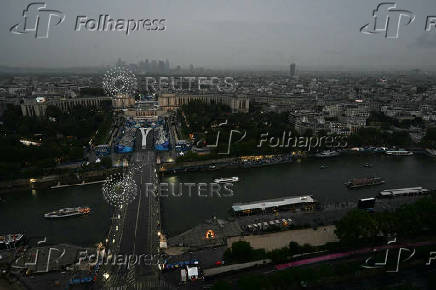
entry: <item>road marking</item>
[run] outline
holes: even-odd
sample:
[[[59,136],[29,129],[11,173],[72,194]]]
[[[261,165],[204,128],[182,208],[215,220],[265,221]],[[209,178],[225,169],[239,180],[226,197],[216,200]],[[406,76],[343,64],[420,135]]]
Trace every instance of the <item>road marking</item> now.
[[[142,191],[140,190],[139,202],[138,205],[136,221],[135,232],[134,241],[134,245],[133,254],[137,253],[136,252],[136,239],[138,224],[139,216],[139,212],[141,205],[142,195]]]

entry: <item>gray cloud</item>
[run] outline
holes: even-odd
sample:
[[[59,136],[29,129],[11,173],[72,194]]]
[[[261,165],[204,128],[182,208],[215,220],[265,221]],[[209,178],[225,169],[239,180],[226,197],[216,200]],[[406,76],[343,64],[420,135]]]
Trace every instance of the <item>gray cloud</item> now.
[[[146,58],[152,59],[167,58],[174,64],[224,68],[259,66],[270,66],[285,67],[292,61],[301,66],[327,66],[360,67],[382,65],[394,66],[400,62],[404,65],[436,64],[435,58],[428,58],[428,48],[434,47],[434,33],[424,33],[425,16],[436,14],[436,0],[396,1],[399,8],[413,11],[417,16],[415,23],[402,28],[400,38],[396,40],[389,40],[380,35],[365,35],[359,32],[360,27],[371,20],[372,11],[381,2],[374,0],[357,1],[337,0],[279,0],[275,1],[257,0],[208,0],[183,0],[177,1],[131,0],[119,1],[109,0],[77,1],[59,0],[46,0],[47,8],[61,10],[66,16],[65,22],[51,30],[49,39],[38,40],[30,35],[14,35],[8,32],[10,27],[22,20],[22,11],[30,1],[4,0],[0,12],[0,65],[60,67],[101,65],[112,63],[119,57],[129,62],[137,62]],[[167,30],[158,32],[140,31],[127,36],[120,32],[75,32],[73,28],[76,15],[98,16],[100,14],[109,14],[115,18],[135,18],[154,17],[167,19]],[[410,51],[411,44],[427,49]]]

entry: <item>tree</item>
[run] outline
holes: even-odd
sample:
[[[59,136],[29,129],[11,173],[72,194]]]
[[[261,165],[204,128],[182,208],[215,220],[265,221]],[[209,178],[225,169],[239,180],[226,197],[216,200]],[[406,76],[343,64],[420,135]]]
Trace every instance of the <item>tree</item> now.
[[[427,147],[434,148],[436,148],[436,127],[432,127],[434,128],[428,128],[425,135],[422,140],[422,144]]]
[[[107,156],[106,156],[102,158],[101,161],[101,165],[105,167],[106,168],[111,168],[112,166],[112,161],[111,157]]]
[[[337,223],[336,228],[336,234],[340,240],[346,243],[353,243],[361,239],[372,239],[376,237],[377,231],[377,224],[375,220],[371,214],[366,211],[356,209],[349,212]]]
[[[245,262],[250,261],[253,255],[253,249],[250,244],[251,243],[243,241],[233,242],[231,248],[226,250],[224,254],[224,258],[225,260],[229,260],[237,262]]]

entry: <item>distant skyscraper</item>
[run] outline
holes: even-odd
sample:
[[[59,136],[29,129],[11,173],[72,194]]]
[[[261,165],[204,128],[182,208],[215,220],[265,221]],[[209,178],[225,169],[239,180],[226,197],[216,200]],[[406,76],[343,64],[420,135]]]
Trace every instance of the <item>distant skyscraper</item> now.
[[[148,59],[145,60],[144,68],[145,72],[150,72],[150,64]]]
[[[293,63],[291,64],[290,65],[290,77],[294,77],[296,72],[296,65],[297,64]]]
[[[162,60],[158,60],[158,71],[159,73],[163,73],[165,70],[165,62]]]
[[[166,59],[165,64],[165,72],[169,72],[170,70],[170,65],[168,59]]]
[[[156,60],[152,60],[151,63],[151,69],[150,67],[151,72],[156,73],[158,69],[158,65]]]
[[[120,58],[119,57],[116,63],[116,66],[124,66],[127,64]]]

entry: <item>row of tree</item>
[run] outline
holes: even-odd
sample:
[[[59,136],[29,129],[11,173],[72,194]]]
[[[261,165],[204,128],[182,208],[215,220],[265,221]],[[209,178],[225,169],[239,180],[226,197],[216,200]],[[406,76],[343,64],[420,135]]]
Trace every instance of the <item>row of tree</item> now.
[[[94,136],[98,129],[100,140],[106,136],[112,121],[112,112],[109,106],[104,109],[99,108],[78,106],[73,108],[67,113],[54,106],[48,106],[45,117],[23,117],[20,108],[16,106],[8,106],[3,116],[2,134],[0,138],[0,150],[1,154],[0,167],[0,176],[5,179],[33,176],[37,174],[42,174],[42,169],[53,167],[59,163],[83,160],[84,150],[88,145],[89,140]],[[25,146],[20,140],[34,141],[40,146]]]
[[[432,233],[436,230],[436,200],[433,196],[419,200],[412,204],[402,206],[394,211],[389,211],[372,213],[367,211],[356,209],[349,212],[336,224],[336,233],[341,242],[345,244],[355,244],[359,242],[365,242],[377,240],[381,236],[413,237],[419,234]]]

